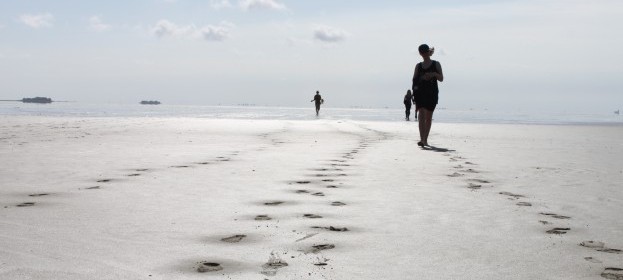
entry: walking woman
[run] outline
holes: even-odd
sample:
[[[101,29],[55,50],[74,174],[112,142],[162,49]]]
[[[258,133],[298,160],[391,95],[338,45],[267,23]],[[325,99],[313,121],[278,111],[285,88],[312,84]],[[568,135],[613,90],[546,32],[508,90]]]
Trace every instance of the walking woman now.
[[[416,110],[419,114],[419,126],[420,140],[417,144],[420,146],[428,146],[428,137],[431,129],[433,113],[438,102],[438,81],[442,82],[444,79],[441,66],[439,62],[431,59],[430,58],[434,52],[434,48],[430,48],[427,44],[421,44],[418,49],[419,53],[424,60],[415,66],[412,88],[414,96],[414,100],[416,105]]]
[[[405,106],[405,117],[406,121],[409,121],[411,107],[412,101],[412,94],[411,90],[408,90],[404,97],[403,103]],[[416,118],[417,120],[417,115]]]

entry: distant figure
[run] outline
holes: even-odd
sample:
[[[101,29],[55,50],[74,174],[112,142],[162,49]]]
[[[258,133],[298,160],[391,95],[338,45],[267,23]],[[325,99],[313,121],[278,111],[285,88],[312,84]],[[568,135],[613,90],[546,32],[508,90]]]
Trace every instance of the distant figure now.
[[[404,102],[405,108],[405,120],[408,121],[410,120],[410,114],[412,99],[412,95],[411,90],[408,90],[404,97],[403,104]]]
[[[423,44],[418,47],[419,54],[423,57],[423,61],[417,64],[415,67],[412,87],[416,106],[416,110],[419,114],[419,126],[420,140],[417,144],[420,146],[429,146],[427,142],[431,127],[433,113],[438,102],[438,81],[442,82],[444,79],[440,62],[430,59],[434,52],[434,48],[430,48],[427,44]]]
[[[316,114],[317,117],[319,115],[320,105],[324,103],[324,101],[319,93],[319,91],[316,91],[316,93],[312,100],[309,102],[315,102]]]

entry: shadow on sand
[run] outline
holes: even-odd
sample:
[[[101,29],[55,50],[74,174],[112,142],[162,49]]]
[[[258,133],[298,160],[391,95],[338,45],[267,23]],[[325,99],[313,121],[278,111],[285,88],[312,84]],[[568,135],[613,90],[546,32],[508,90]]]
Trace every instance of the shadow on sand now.
[[[456,150],[445,148],[438,147],[432,146],[428,145],[430,146],[425,146],[421,147],[423,151],[424,150],[436,152],[455,152]]]

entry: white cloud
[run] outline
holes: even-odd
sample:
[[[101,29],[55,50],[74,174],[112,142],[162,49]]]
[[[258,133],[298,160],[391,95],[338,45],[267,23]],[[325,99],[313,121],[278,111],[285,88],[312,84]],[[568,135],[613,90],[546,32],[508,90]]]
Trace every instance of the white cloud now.
[[[319,25],[314,28],[313,34],[314,32],[314,39],[325,42],[337,42],[345,40],[348,35],[346,31],[332,27],[323,25]]]
[[[212,8],[217,10],[225,8],[229,8],[233,7],[229,0],[210,0],[210,5]]]
[[[167,20],[160,20],[153,28],[152,26],[150,33],[158,37],[173,37],[188,38],[203,39],[209,41],[222,41],[228,38],[231,30],[234,26],[232,23],[226,22],[222,22],[217,25],[208,25],[198,28],[197,26],[193,25],[180,26]]]
[[[102,22],[102,20],[98,17],[100,16],[93,16],[89,18],[90,29],[100,32],[105,31],[111,29],[111,26]]]
[[[50,27],[53,25],[54,17],[50,13],[46,13],[44,14],[36,14],[38,15],[25,14],[20,16],[19,20],[26,25],[36,29],[46,27]]]
[[[286,6],[280,3],[275,0],[241,0],[239,3],[240,7],[241,7],[245,10],[260,10],[264,9],[275,10],[286,10]]]

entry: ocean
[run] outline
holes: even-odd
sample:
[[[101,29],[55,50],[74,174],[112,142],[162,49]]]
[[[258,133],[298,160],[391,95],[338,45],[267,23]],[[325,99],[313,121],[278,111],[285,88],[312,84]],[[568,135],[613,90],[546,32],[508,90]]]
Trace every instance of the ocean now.
[[[316,118],[313,106],[306,108],[249,106],[208,106],[172,105],[108,104],[93,104],[73,102],[60,102],[48,104],[38,104],[14,102],[0,102],[0,115],[37,116],[68,117],[176,117],[238,119],[310,120],[321,119],[342,120],[379,121],[404,121],[404,109],[390,108],[335,108],[325,107],[321,109],[320,116]],[[457,110],[440,108],[435,111],[434,122],[457,123],[469,123],[562,124],[596,124],[623,125],[623,116],[610,112],[599,114],[586,114],[570,112],[554,113],[503,112],[484,110]]]

